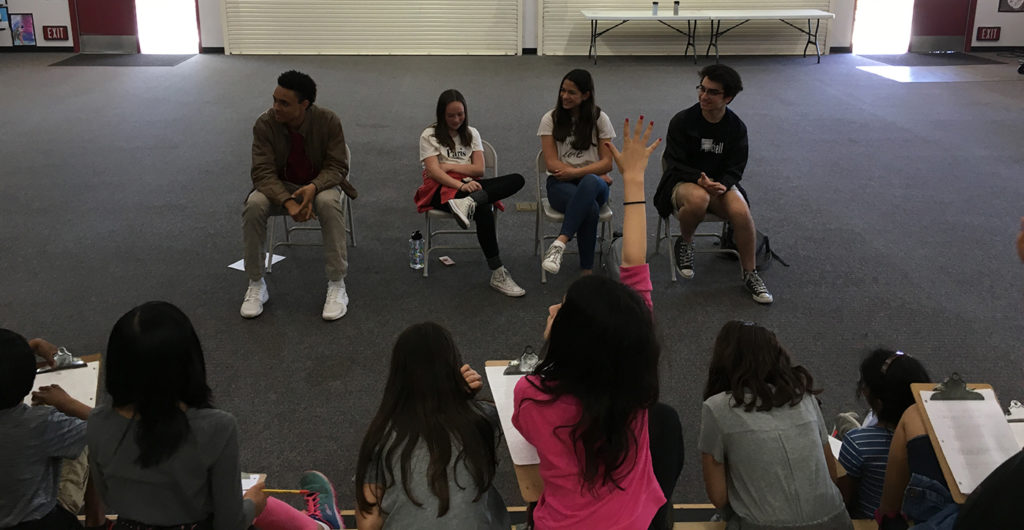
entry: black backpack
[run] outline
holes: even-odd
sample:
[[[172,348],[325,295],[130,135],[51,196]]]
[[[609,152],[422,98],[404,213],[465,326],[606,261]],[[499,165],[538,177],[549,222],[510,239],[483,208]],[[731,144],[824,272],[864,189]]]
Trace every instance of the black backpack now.
[[[777,253],[772,250],[769,238],[758,229],[756,236],[755,254],[756,258],[756,266],[759,271],[764,271],[770,268],[773,262],[777,261],[784,266],[789,267],[788,263],[781,258]],[[721,248],[735,250],[736,246],[733,237],[733,228],[731,224],[727,224],[721,243]]]

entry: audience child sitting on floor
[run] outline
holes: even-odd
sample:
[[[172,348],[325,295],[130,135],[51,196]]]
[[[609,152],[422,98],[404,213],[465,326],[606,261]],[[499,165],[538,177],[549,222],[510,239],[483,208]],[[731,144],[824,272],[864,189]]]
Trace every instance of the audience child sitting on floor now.
[[[362,530],[386,528],[463,528],[507,530],[511,524],[505,504],[493,483],[497,468],[497,452],[502,433],[494,404],[474,399],[483,384],[480,375],[463,362],[450,333],[437,323],[426,322],[411,326],[400,334],[393,349],[388,378],[380,406],[363,439],[358,459],[355,484],[357,527]]]
[[[959,508],[953,500],[927,430],[920,405],[914,404],[906,409],[895,430],[889,452],[881,501],[875,516],[881,530],[907,529],[909,520],[927,530],[947,530],[952,528]]]
[[[601,276],[585,276],[572,283],[561,303],[550,306],[545,332],[544,358],[531,375],[522,378],[515,387],[513,424],[538,451],[544,488],[533,513],[534,528],[611,528],[638,529],[671,526],[670,508],[655,521],[656,515],[670,496],[682,467],[682,441],[678,415],[669,406],[658,403],[659,391],[658,364],[660,348],[654,329],[650,295],[651,286],[646,257],[646,214],[644,204],[644,168],[658,141],[647,147],[651,125],[644,130],[642,117],[632,134],[626,121],[622,153],[608,144],[601,147],[613,152],[624,180],[624,209],[621,283]],[[659,421],[675,425],[654,425]],[[657,430],[662,439],[651,436]]]
[[[728,530],[752,528],[759,529],[841,530],[853,528],[841,495],[834,483],[836,469],[824,421],[815,395],[822,391],[814,389],[812,376],[804,366],[794,366],[788,353],[779,343],[774,333],[752,322],[730,321],[723,326],[716,339],[704,395],[699,446],[702,453],[703,474],[708,497],[726,521]]]
[[[845,434],[838,461],[846,471],[846,475],[838,479],[837,483],[852,518],[873,518],[880,503],[889,451],[895,430],[903,413],[914,401],[910,384],[929,382],[930,378],[923,365],[916,359],[901,352],[884,349],[875,349],[860,363],[860,378],[857,385],[858,396],[863,396],[871,408],[877,423],[853,429]]]
[[[122,315],[111,332],[106,353],[106,387],[113,405],[97,407],[89,417],[87,434],[91,475],[108,508],[119,515],[114,530],[148,530],[181,525],[192,530],[245,530],[252,525],[261,530],[313,530],[336,529],[342,526],[335,508],[334,490],[327,478],[315,471],[304,472],[300,484],[307,491],[305,514],[263,492],[262,481],[240,496],[239,434],[234,416],[213,406],[201,344],[188,317],[168,302],[147,302]]]
[[[56,347],[42,339],[25,340],[21,335],[6,329],[0,329],[0,459],[3,471],[0,475],[0,528],[51,530],[82,528],[76,516],[85,503],[87,527],[106,528],[102,507],[92,488],[86,485],[88,474],[85,462],[86,421],[91,410],[88,406],[71,397],[58,385],[50,385],[32,393],[33,404],[50,406],[28,406],[23,401],[33,388],[37,369],[36,356],[44,357],[51,366]],[[68,467],[77,467],[77,473],[66,473]],[[63,475],[74,475],[73,480]]]

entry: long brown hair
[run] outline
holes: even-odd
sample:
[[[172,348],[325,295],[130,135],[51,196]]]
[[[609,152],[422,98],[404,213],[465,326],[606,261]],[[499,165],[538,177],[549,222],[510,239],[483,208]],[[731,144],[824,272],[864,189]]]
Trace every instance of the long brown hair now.
[[[356,491],[357,509],[365,513],[380,505],[383,496],[400,486],[413,504],[422,507],[427,499],[416,499],[412,493],[413,451],[421,444],[429,454],[426,480],[430,492],[437,500],[437,517],[443,517],[450,510],[449,471],[454,461],[456,466],[464,465],[474,483],[457,486],[476,489],[474,501],[479,500],[491,486],[497,467],[497,448],[500,438],[482,405],[474,399],[467,383],[460,373],[461,356],[448,330],[433,321],[412,325],[400,334],[393,348],[388,377],[379,408],[364,437],[357,460]],[[384,492],[374,504],[366,496],[363,486],[371,475]]]
[[[559,85],[559,95],[555,108],[552,112],[553,124],[552,136],[558,142],[564,142],[570,135],[573,139],[571,145],[573,149],[583,151],[589,149],[596,144],[594,138],[598,119],[602,110],[596,105],[593,78],[587,70],[575,69],[565,75]],[[571,110],[562,107],[561,90],[562,84],[567,80],[571,81],[582,94],[590,94],[579,104],[577,114],[574,121]]]
[[[434,125],[434,135],[438,143],[451,151],[455,151],[455,144],[452,138],[446,119],[446,109],[448,105],[454,102],[458,102],[463,105],[465,115],[462,123],[457,131],[461,144],[471,149],[472,144],[472,135],[469,130],[468,106],[464,97],[457,89],[448,89],[441,93],[438,99],[436,109],[436,121]]]
[[[813,378],[807,369],[799,365],[793,366],[790,355],[780,344],[772,331],[754,323],[734,320],[726,323],[720,331],[716,339],[704,393],[705,400],[721,392],[730,392],[736,407],[743,406],[745,411],[767,411],[785,405],[793,406],[799,403],[806,394],[815,395],[822,391],[813,387]]]

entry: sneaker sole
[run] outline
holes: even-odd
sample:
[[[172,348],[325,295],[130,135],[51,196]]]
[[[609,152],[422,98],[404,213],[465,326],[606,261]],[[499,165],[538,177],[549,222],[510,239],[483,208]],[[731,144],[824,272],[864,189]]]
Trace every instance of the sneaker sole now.
[[[240,317],[247,319],[252,319],[257,317],[261,315],[263,311],[263,307],[269,300],[269,295],[268,295],[262,299],[260,307],[258,312],[250,316],[248,316],[240,310]]]
[[[325,475],[320,472],[314,470],[310,470],[305,473],[311,473],[316,475],[323,479],[327,484],[330,489],[331,496],[334,507],[334,514],[338,521],[339,526],[331,528],[337,529],[342,528],[342,521],[340,513],[337,510],[337,502],[336,493],[333,484]]]
[[[498,287],[494,285],[490,285],[493,289],[500,293],[509,297],[520,297],[525,296],[526,292],[525,290],[515,291],[507,291]]]
[[[462,211],[455,208],[450,208],[453,215],[458,225],[463,229],[469,229],[469,218],[464,215]]]
[[[693,269],[678,269],[677,267],[677,271],[681,277],[688,280],[693,278],[694,277],[694,273]]]
[[[765,300],[760,299],[757,295],[751,295],[752,299],[756,302],[763,305],[768,305],[772,304],[774,300],[773,297],[769,299]]]
[[[322,319],[329,322],[338,320],[345,316],[347,313],[347,306],[346,304],[345,308],[339,316],[333,317],[328,316],[322,313]]]

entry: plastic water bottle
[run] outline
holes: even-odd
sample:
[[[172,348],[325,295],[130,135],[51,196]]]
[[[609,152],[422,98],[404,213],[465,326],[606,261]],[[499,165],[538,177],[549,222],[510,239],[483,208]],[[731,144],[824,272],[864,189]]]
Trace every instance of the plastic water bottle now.
[[[653,2],[652,3],[652,15],[657,15],[658,13],[659,2],[655,1]]]
[[[419,270],[424,268],[424,243],[422,234],[417,230],[412,235],[409,240],[409,265],[411,269]]]
[[[673,15],[677,16],[679,15],[679,11],[680,3],[678,0],[675,0],[673,6]]]

